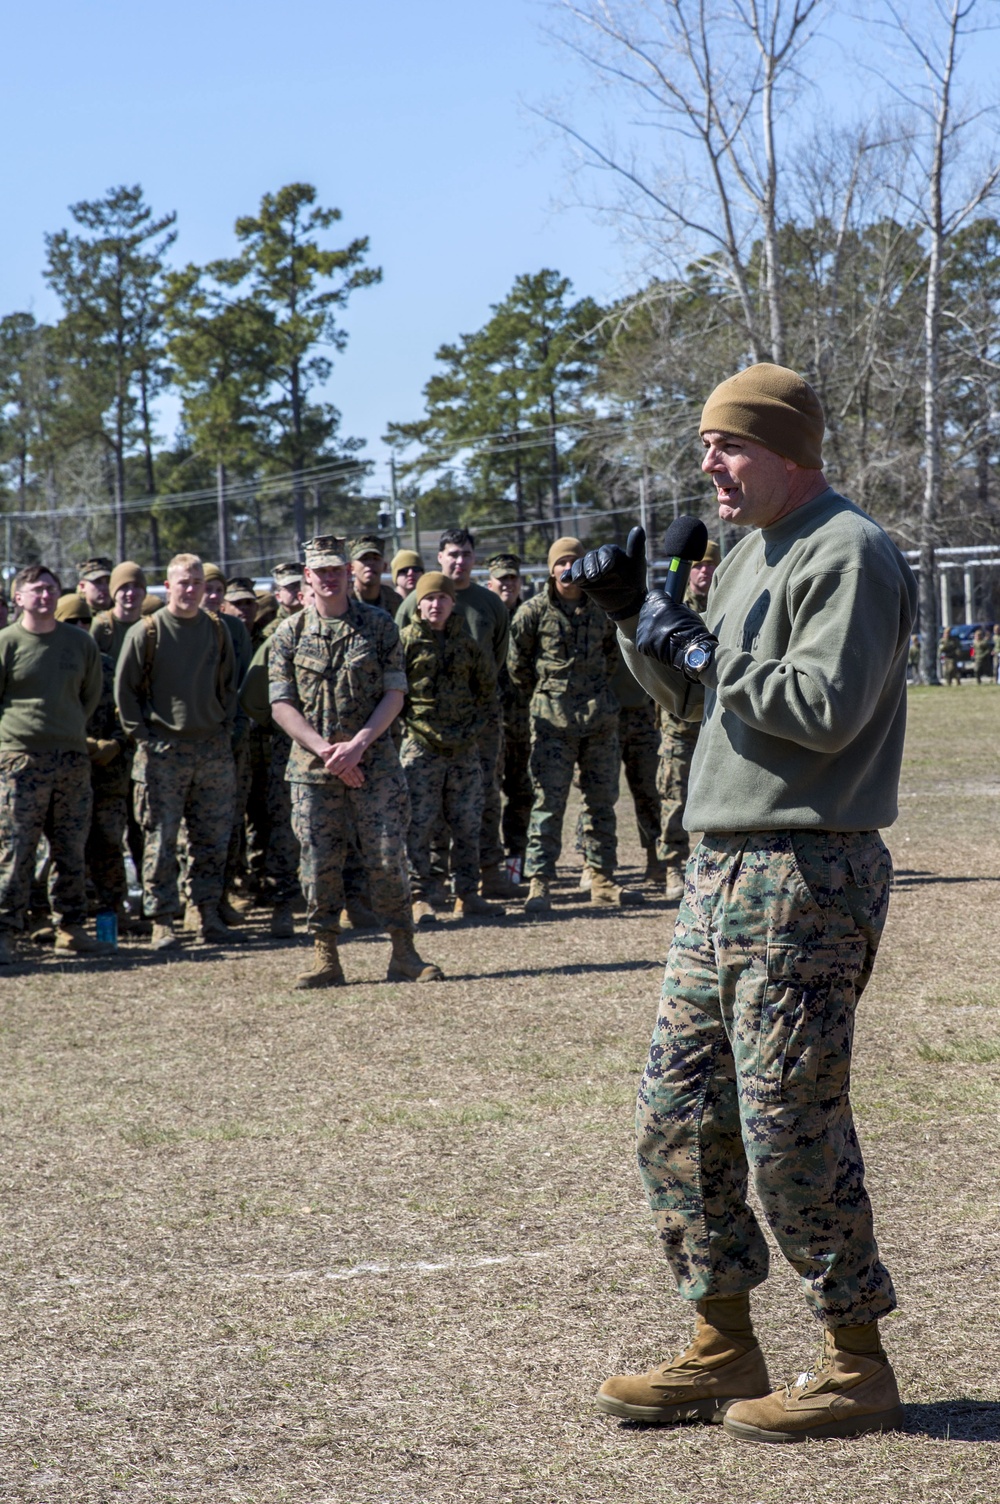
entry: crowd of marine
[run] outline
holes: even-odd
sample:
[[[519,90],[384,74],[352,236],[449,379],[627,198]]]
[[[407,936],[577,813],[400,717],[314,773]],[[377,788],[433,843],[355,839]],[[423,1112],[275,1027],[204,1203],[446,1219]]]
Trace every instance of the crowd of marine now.
[[[121,937],[169,953],[195,937],[215,946],[236,943],[253,907],[268,910],[271,937],[291,940],[303,905],[313,953],[296,986],[323,987],[344,983],[337,938],[343,927],[389,931],[391,981],[433,981],[443,974],[416,952],[415,935],[451,916],[488,923],[517,903],[531,917],[550,912],[569,794],[575,778],[583,805],[575,833],[587,903],[612,908],[643,901],[643,892],[618,884],[616,805],[623,766],[645,857],[644,880],[679,902],[689,845],[682,818],[697,727],[656,707],[623,663],[613,622],[566,575],[585,549],[576,537],[558,538],[549,551],[545,584],[526,600],[519,558],[505,551],[486,560],[486,584],[475,580],[475,538],[458,526],[443,531],[434,570],[415,552],[400,550],[387,565],[382,538],[318,536],[306,544],[303,563],[275,564],[268,590],[187,553],[169,562],[164,588],[150,590],[140,565],[97,557],[81,563],[69,591],[44,563],[22,568],[12,582],[10,618],[0,635],[0,965],[30,960],[32,941],[71,954],[107,954]],[[719,554],[712,542],[691,573],[688,603],[702,611]],[[141,884],[141,904],[128,887],[127,855]]]

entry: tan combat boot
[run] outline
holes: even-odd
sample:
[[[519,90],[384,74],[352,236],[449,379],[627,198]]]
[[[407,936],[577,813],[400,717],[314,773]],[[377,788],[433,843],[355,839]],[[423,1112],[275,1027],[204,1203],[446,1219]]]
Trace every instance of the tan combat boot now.
[[[585,863],[582,868],[578,886],[581,891],[588,892],[591,890],[593,875],[593,869],[590,865]]]
[[[646,857],[646,865],[643,877],[644,881],[660,884],[666,876],[666,863],[658,857],[654,848],[647,848]]]
[[[514,884],[508,876],[506,870],[506,866],[483,866],[481,873],[480,892],[483,898],[490,899],[508,900],[519,896],[519,885]]]
[[[90,955],[108,955],[114,952],[115,947],[106,942],[101,942],[90,936],[82,925],[59,925],[55,931],[55,950]]]
[[[200,916],[196,905],[188,901],[185,908],[182,925],[183,931],[197,934],[200,930]]]
[[[377,915],[359,899],[352,899],[347,901],[345,911],[349,925],[353,930],[372,929],[380,929],[382,925]]]
[[[533,876],[530,880],[529,894],[524,906],[525,914],[536,915],[547,913],[552,909],[548,879]]]
[[[725,1429],[740,1440],[773,1443],[794,1443],[810,1439],[839,1438],[897,1429],[905,1420],[895,1376],[880,1342],[876,1322],[861,1326],[825,1328],[822,1366],[817,1372],[800,1374],[796,1382],[762,1398],[741,1400],[725,1415]]]
[[[596,907],[620,908],[626,906],[635,906],[644,903],[643,895],[633,890],[624,889],[616,884],[609,875],[592,868],[590,905]]]
[[[665,897],[668,903],[679,903],[684,896],[685,888],[683,868],[672,864],[667,866],[665,877]]]
[[[174,930],[173,920],[168,918],[162,921],[154,921],[152,927],[151,948],[158,951],[164,951],[178,948],[180,941]]]
[[[457,919],[478,917],[487,918],[505,918],[505,910],[502,905],[488,902],[478,894],[473,892],[456,895],[454,914]]]
[[[306,971],[298,975],[294,985],[297,990],[304,990],[345,985],[345,978],[339,959],[337,947],[337,930],[329,930],[316,933],[314,937],[314,957],[312,966]]]
[[[399,928],[389,928],[389,934],[393,945],[387,973],[387,981],[403,981],[426,982],[443,980],[443,973],[435,964],[424,962],[415,949],[412,932]]]
[[[412,906],[412,915],[414,927],[425,928],[438,927],[439,923],[433,905],[428,901],[421,899],[414,902]]]
[[[285,901],[275,905],[272,911],[270,923],[270,934],[273,939],[290,939],[295,937],[295,928],[292,902]]]
[[[597,1407],[608,1414],[653,1424],[670,1424],[695,1418],[720,1424],[730,1404],[768,1393],[770,1385],[765,1361],[751,1327],[748,1293],[697,1301],[698,1318],[693,1342],[684,1353],[641,1375],[619,1375],[606,1380],[596,1395]]]

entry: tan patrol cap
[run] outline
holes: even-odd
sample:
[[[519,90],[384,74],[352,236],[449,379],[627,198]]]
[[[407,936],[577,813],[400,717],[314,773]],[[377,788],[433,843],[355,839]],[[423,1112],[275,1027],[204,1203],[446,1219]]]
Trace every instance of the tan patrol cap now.
[[[225,600],[233,602],[247,600],[256,602],[257,598],[252,579],[248,577],[231,577],[226,583]]]
[[[113,562],[110,558],[103,556],[97,556],[81,563],[78,570],[78,580],[83,581],[94,581],[101,578],[110,576],[113,568]]]

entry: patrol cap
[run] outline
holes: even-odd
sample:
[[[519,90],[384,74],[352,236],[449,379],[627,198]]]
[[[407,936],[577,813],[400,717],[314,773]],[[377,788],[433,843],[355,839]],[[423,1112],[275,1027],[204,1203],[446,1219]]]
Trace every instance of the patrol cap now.
[[[60,596],[56,606],[55,615],[56,620],[62,622],[84,622],[89,624],[92,619],[92,613],[90,607],[85,598],[74,591]]]
[[[393,581],[400,571],[412,568],[424,569],[424,564],[420,555],[413,550],[400,550],[393,557],[390,564],[390,573]]]
[[[431,571],[423,574],[415,587],[416,600],[418,604],[426,596],[433,593],[445,593],[454,601],[456,597],[454,582],[446,575],[438,571]]]
[[[78,580],[83,581],[94,581],[104,577],[110,576],[113,568],[113,562],[110,558],[103,556],[96,556],[81,562],[78,571]]]
[[[272,575],[278,587],[287,588],[300,585],[303,577],[302,566],[294,563],[279,563],[272,569]]]
[[[257,598],[252,579],[248,577],[231,577],[226,583],[225,600],[234,602],[244,600],[256,602]]]
[[[499,579],[514,574],[520,574],[521,562],[517,554],[500,552],[490,557],[486,562],[489,575],[493,578]]]
[[[332,535],[319,535],[306,541],[304,549],[305,557],[305,566],[309,568],[347,566],[345,539]]]
[[[226,582],[225,577],[219,566],[213,563],[203,563],[203,575],[206,582],[211,580]]]
[[[571,555],[575,559],[583,558],[585,550],[581,540],[571,536],[564,536],[555,540],[548,551],[547,562],[550,574],[557,560]]]
[[[369,553],[374,553],[384,558],[385,550],[385,541],[375,534],[363,534],[349,541],[349,557],[352,562],[359,559]]]
[[[117,591],[126,585],[133,584],[145,591],[147,586],[147,582],[143,571],[140,566],[132,561],[124,561],[116,566],[112,572],[110,578],[109,590],[113,598]]]
[[[707,543],[704,555],[700,562],[718,565],[721,559],[719,544],[714,540],[710,539]]]

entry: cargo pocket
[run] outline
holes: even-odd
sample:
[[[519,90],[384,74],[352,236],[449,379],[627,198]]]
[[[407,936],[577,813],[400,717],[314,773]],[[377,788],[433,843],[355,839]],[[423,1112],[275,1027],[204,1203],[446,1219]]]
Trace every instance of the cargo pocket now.
[[[795,1106],[838,1098],[848,1091],[857,977],[863,965],[866,947],[862,938],[835,943],[800,946],[769,944],[764,965],[745,974],[746,988],[737,986],[744,1093],[761,1103],[779,1103]],[[756,1028],[756,1051],[752,1045]]]

